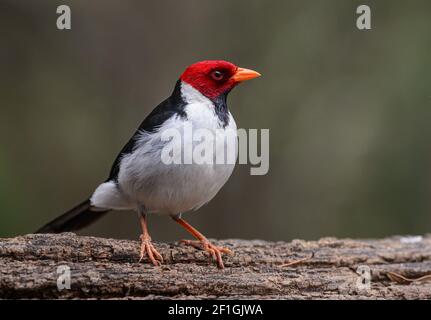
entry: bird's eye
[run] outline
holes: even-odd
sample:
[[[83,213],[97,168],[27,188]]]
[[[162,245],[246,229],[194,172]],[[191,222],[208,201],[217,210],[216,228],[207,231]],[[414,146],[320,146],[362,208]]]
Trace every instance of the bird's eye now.
[[[212,72],[211,75],[214,80],[218,81],[222,80],[224,76],[223,73],[217,70],[216,70]]]

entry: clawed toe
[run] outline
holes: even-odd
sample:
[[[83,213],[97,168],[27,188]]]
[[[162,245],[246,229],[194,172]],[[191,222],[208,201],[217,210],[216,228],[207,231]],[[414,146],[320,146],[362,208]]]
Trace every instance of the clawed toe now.
[[[210,241],[206,241],[181,240],[180,243],[192,246],[198,249],[200,249],[206,251],[217,263],[218,268],[223,269],[224,269],[224,265],[222,257],[222,253],[232,255],[233,253],[230,249],[213,245]]]
[[[151,241],[151,238],[141,235],[141,246],[140,257],[139,262],[141,262],[145,255],[148,255],[149,260],[151,261],[153,265],[158,266],[160,266],[163,261],[163,259],[160,253],[156,250]]]

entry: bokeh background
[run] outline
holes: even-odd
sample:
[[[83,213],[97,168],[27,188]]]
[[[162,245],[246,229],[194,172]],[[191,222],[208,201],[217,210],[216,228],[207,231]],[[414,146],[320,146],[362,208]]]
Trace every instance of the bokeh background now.
[[[210,237],[282,240],[297,238],[314,239],[324,236],[351,237],[378,237],[396,234],[421,234],[431,231],[431,1],[358,1],[336,0],[327,1],[199,0],[173,1],[38,1],[0,0],[0,237],[7,237],[31,232],[90,195],[96,186],[106,178],[114,158],[147,113],[170,93],[177,78],[187,65],[203,59],[223,59],[260,71],[264,76],[235,89],[229,97],[229,106],[240,128],[270,128],[270,172],[264,176],[250,176],[248,165],[238,165],[230,180],[213,201],[197,212],[184,215],[188,220]],[[115,212],[80,234],[137,239],[139,232],[136,214],[129,212]],[[188,235],[167,217],[155,216],[150,218],[150,230],[155,240],[176,240]],[[56,27],[56,7],[61,4],[70,4],[72,12],[72,31],[59,31]],[[359,31],[356,27],[356,6],[369,3],[372,11],[372,31]]]

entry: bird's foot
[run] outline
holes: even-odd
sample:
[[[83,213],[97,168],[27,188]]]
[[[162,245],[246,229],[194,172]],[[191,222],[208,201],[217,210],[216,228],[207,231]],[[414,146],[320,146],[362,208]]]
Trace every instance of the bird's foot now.
[[[149,260],[156,266],[160,266],[163,261],[163,259],[159,252],[156,250],[151,241],[151,237],[146,235],[141,235],[140,237],[141,243],[140,258],[138,262],[138,263],[141,262],[145,255],[148,255]]]
[[[223,269],[224,269],[224,266],[221,254],[223,253],[232,255],[234,253],[231,250],[223,247],[219,247],[214,245],[210,242],[207,240],[181,240],[180,243],[192,246],[198,249],[200,249],[206,251],[217,263],[218,268]]]

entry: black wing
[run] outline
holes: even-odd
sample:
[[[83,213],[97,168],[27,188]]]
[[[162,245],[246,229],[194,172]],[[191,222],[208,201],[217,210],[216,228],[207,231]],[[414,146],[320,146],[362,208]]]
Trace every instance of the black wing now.
[[[151,132],[157,131],[163,124],[167,120],[174,116],[179,116],[185,118],[186,114],[184,108],[186,104],[181,95],[180,81],[177,81],[175,88],[171,96],[158,105],[144,120],[136,131],[117,156],[113,164],[108,179],[105,181],[113,181],[118,182],[118,176],[120,168],[120,164],[123,157],[133,152],[140,134],[142,131]]]

